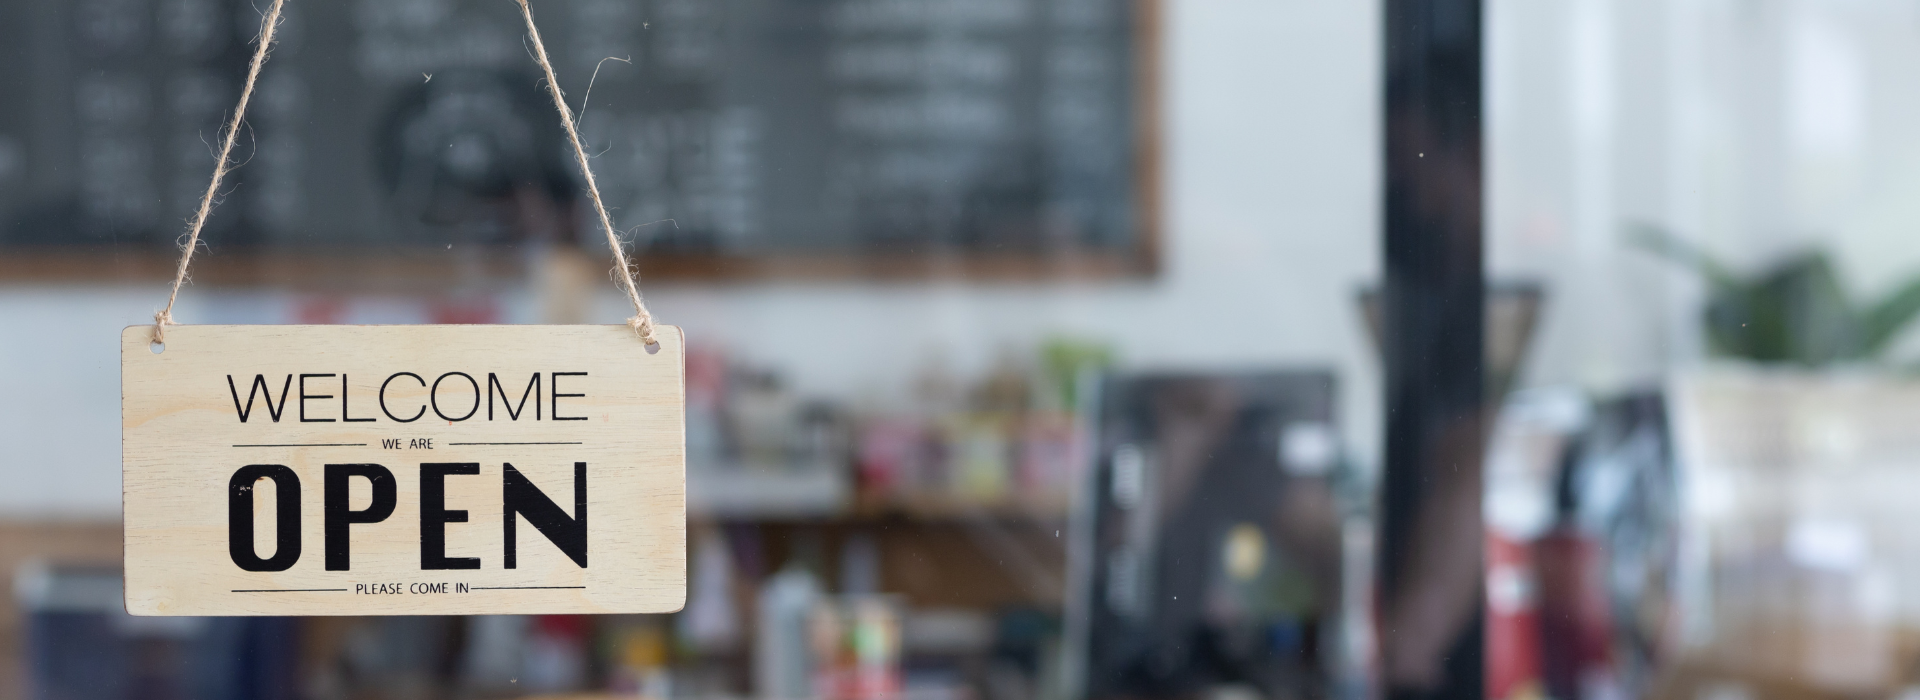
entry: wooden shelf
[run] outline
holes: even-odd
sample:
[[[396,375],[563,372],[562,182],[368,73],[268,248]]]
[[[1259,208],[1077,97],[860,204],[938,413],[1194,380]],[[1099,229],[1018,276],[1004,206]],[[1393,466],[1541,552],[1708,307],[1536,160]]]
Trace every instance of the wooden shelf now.
[[[729,466],[725,467],[689,467],[687,474],[687,506],[689,516],[725,520],[778,520],[832,518],[841,516],[848,510],[852,492],[851,480],[845,469],[823,468],[768,470]]]
[[[867,494],[856,500],[852,515],[872,519],[893,517],[925,521],[959,521],[973,519],[985,519],[1007,521],[1064,522],[1069,514],[1067,494],[987,500],[969,499],[942,494],[920,494],[882,497]]]
[[[941,493],[903,494],[857,494],[847,471],[828,467],[781,469],[762,469],[728,466],[690,468],[688,472],[688,516],[721,521],[830,521],[852,523],[906,520],[927,523],[959,522],[983,520],[1063,523],[1069,514],[1069,494],[1063,492],[996,499],[972,499]]]

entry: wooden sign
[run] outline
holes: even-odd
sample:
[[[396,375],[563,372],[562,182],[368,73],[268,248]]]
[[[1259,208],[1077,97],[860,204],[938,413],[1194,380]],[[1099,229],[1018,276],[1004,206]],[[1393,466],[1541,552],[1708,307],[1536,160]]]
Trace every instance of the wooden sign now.
[[[149,345],[150,325],[122,331],[125,607],[134,615],[304,615],[660,613],[680,609],[685,592],[684,340],[679,328],[659,326],[652,351],[623,326],[170,326],[163,349]]]

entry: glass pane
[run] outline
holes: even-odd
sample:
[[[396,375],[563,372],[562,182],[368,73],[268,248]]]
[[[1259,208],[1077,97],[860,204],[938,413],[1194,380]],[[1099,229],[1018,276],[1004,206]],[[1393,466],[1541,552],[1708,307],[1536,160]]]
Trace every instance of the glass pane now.
[[[133,617],[123,607],[120,391],[113,334],[166,308],[188,222],[200,205],[269,5],[235,0],[0,1],[0,529],[0,564],[13,594],[0,608],[0,698],[561,698],[836,700],[1903,698],[1920,691],[1913,598],[1920,585],[1920,522],[1903,501],[1915,488],[1920,240],[1909,190],[1920,176],[1920,89],[1906,86],[1920,43],[1920,7],[1903,0],[1387,0],[1333,3],[1208,0],[532,0],[572,123],[555,108],[516,3],[445,0],[289,4],[172,315],[193,324],[618,324],[632,314],[606,239],[623,246],[657,320],[686,330],[687,605],[675,614],[372,616],[343,596],[338,616]],[[459,579],[414,570],[328,573],[380,596],[467,595]],[[181,547],[226,547],[225,532],[181,535]],[[254,574],[237,567],[188,572],[210,582]],[[603,227],[581,156],[614,224]]]

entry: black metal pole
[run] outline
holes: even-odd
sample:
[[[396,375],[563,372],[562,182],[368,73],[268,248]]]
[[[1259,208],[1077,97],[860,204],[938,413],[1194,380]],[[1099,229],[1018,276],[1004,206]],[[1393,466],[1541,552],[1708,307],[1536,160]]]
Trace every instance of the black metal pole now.
[[[1385,143],[1383,344],[1385,363],[1386,436],[1381,494],[1378,583],[1381,680],[1387,698],[1484,700],[1481,468],[1486,419],[1483,373],[1484,283],[1482,261],[1482,8],[1481,0],[1385,0]]]

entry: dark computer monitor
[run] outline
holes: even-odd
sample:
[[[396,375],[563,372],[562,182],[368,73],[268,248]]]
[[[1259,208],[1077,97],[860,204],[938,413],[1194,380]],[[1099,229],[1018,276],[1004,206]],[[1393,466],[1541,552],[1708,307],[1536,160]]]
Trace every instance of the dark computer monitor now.
[[[1075,517],[1073,609],[1069,611],[1070,686],[1079,698],[1183,697],[1226,685],[1250,689],[1268,698],[1323,697],[1329,693],[1330,639],[1341,607],[1341,509],[1334,481],[1341,454],[1334,417],[1335,380],[1328,371],[1276,371],[1214,374],[1113,376],[1100,383],[1094,459]]]

